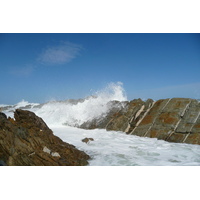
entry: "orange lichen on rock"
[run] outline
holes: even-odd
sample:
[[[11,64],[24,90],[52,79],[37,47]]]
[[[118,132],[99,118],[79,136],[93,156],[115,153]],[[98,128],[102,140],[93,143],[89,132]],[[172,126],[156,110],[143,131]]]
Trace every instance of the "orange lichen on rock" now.
[[[149,137],[152,138],[156,138],[158,134],[158,131],[156,130],[150,130],[149,133]]]
[[[153,123],[154,117],[151,115],[147,115],[147,117],[146,115],[140,124],[143,125],[149,124]]]
[[[175,113],[161,113],[159,117],[159,120],[163,123],[169,124],[173,124],[177,123],[179,119],[174,117],[175,115]]]

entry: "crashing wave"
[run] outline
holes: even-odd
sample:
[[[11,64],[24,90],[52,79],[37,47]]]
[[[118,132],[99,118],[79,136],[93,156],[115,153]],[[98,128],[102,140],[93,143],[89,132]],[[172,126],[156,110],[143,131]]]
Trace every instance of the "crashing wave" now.
[[[62,101],[51,101],[44,104],[30,103],[23,100],[17,104],[9,106],[3,108],[7,115],[13,117],[13,111],[16,109],[24,109],[29,110],[33,112],[40,117],[44,119],[46,123],[54,126],[64,124],[70,126],[79,126],[85,122],[100,118],[106,115],[113,106],[108,102],[115,101],[128,101],[123,87],[123,85],[120,81],[116,83],[112,83],[108,84],[106,88],[96,92],[91,96],[87,97],[83,99],[69,99]]]

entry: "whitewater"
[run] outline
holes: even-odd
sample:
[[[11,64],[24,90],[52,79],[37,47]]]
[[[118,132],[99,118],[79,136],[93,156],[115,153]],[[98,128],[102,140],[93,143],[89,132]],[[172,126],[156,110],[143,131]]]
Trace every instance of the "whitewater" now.
[[[4,113],[8,116],[13,117],[13,111],[18,108],[32,111],[37,115],[42,118],[53,131],[55,135],[61,138],[62,140],[75,146],[79,149],[87,153],[92,158],[88,161],[90,166],[179,166],[191,166],[200,165],[200,145],[196,145],[179,143],[171,143],[153,138],[148,138],[125,134],[125,133],[117,131],[108,131],[101,129],[88,130],[77,128],[78,126],[87,121],[96,118],[104,117],[110,108],[108,102],[116,100],[119,101],[128,101],[122,83],[118,82],[119,83],[111,83],[105,88],[86,98],[74,100],[70,99],[63,101],[51,101],[43,104],[35,103],[30,103],[23,100],[17,104],[13,105],[0,105]],[[87,138],[86,137],[95,139],[87,144],[82,142],[82,139]]]

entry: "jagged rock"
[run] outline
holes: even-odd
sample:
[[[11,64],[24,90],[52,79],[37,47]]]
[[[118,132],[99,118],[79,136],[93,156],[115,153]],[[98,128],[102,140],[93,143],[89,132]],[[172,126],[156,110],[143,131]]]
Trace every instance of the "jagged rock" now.
[[[171,99],[162,99],[155,102],[149,98],[147,101],[142,101],[141,99],[137,99],[127,102],[120,107],[120,102],[118,102],[118,106],[114,107],[115,102],[110,102],[110,111],[101,119],[95,119],[89,122],[85,122],[80,128],[104,128],[108,130],[122,131],[130,134],[145,137],[149,137],[156,138],[164,140],[171,142],[181,142],[193,144],[200,144],[200,103],[198,100],[187,98],[173,98]]]
[[[72,145],[64,142],[59,138],[53,134],[44,121],[33,113],[28,111],[17,109],[14,114],[15,120],[7,117],[4,113],[0,113],[0,164],[3,165],[22,166],[31,165],[40,166],[47,165],[51,166],[60,165],[67,165],[71,166],[82,165],[86,165],[89,163],[87,161],[90,157],[85,153],[77,149]]]

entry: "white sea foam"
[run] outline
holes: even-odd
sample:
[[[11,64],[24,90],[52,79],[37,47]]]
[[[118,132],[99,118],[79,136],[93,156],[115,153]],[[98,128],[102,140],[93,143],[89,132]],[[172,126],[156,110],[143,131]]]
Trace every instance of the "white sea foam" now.
[[[3,110],[4,113],[8,116],[12,118],[14,117],[14,110],[17,109],[24,109],[34,111],[34,108],[40,104],[36,103],[30,103],[27,101],[23,100],[18,103],[14,105],[2,105],[0,106]]]
[[[126,135],[124,132],[108,131],[102,129],[88,130],[84,130],[73,127],[59,126],[58,127],[52,126],[51,129],[55,132],[53,133],[62,139],[62,140],[72,144],[84,151],[93,158],[89,161],[89,165],[94,166],[192,166],[196,166],[200,165],[200,145],[196,145],[176,143],[171,143],[153,138],[147,138],[131,135]],[[81,141],[85,137],[92,138],[95,140],[87,144]]]

